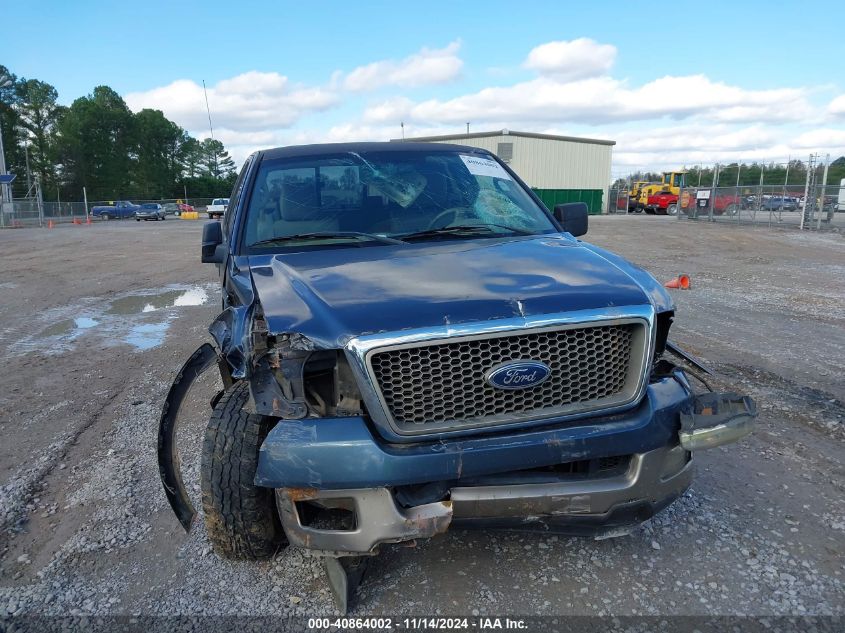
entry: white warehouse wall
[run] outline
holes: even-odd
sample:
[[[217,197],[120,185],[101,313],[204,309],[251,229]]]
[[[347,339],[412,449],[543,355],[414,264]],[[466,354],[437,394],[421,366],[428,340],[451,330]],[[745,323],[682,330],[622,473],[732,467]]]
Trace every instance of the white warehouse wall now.
[[[513,143],[513,158],[507,163],[530,187],[540,189],[600,189],[603,193],[603,202],[606,209],[610,180],[613,142],[562,138],[540,135],[524,136],[516,131],[506,134],[499,132],[488,134],[484,133],[435,137],[411,138],[405,140],[412,141],[439,142],[476,147],[488,150],[497,155],[499,143]]]

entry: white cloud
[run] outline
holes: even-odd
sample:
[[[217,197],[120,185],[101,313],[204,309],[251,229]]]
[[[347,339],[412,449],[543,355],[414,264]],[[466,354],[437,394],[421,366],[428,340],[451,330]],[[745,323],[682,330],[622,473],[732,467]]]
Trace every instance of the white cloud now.
[[[836,127],[845,117],[845,93],[826,103],[817,103],[820,94],[833,90],[833,86],[803,86],[751,89],[696,73],[649,78],[635,82],[611,75],[618,50],[613,46],[584,38],[539,44],[523,59],[507,60],[494,77],[482,67],[476,77],[502,84],[469,90],[457,84],[437,91],[448,96],[415,98],[422,86],[439,86],[460,79],[463,68],[459,40],[439,49],[422,48],[408,57],[376,61],[305,84],[297,84],[281,73],[252,71],[219,81],[207,89],[216,135],[238,161],[257,148],[293,144],[357,140],[383,140],[400,137],[402,121],[406,137],[461,133],[469,120],[473,131],[504,128],[616,140],[614,165],[644,167],[750,160],[778,160],[815,151],[845,154],[845,130]],[[208,123],[201,83],[184,79],[143,92],[128,94],[125,99],[132,109],[157,108],[198,137],[207,135]]]
[[[616,46],[600,44],[589,38],[580,38],[569,41],[553,41],[538,46],[531,50],[523,65],[527,68],[538,72],[543,75],[550,75],[559,79],[572,80],[603,75],[607,73],[614,64],[617,52]]]
[[[459,77],[463,62],[458,56],[460,42],[456,41],[441,49],[425,48],[401,60],[383,60],[355,68],[347,74],[337,70],[324,85],[296,85],[288,77],[276,72],[249,71],[207,86],[208,98],[214,127],[242,133],[244,139],[253,133],[289,128],[295,125],[306,115],[325,111],[343,103],[344,91],[359,92],[393,86],[406,88],[447,82]],[[160,109],[171,119],[194,134],[205,135],[209,127],[202,85],[193,80],[179,79],[167,85],[125,95],[125,100],[133,111],[148,108]],[[373,122],[394,119],[393,111],[402,107],[404,98],[407,110],[413,103],[402,96],[384,106],[384,113],[373,112]],[[271,138],[265,134],[256,138]]]
[[[287,77],[274,72],[250,71],[208,87],[208,99],[214,125],[241,131],[258,131],[291,126],[306,114],[325,110],[339,103],[339,96],[334,92],[325,88],[292,85]],[[161,109],[169,118],[192,132],[206,131],[208,122],[202,86],[191,80],[177,80],[168,85],[143,92],[130,93],[124,98],[133,112],[145,108]]]
[[[478,92],[443,101],[430,100],[419,103],[411,109],[411,116],[418,121],[437,122],[470,120],[479,123],[484,120],[511,119],[542,121],[567,121],[597,125],[606,123],[666,118],[678,119],[699,116],[715,121],[745,122],[802,120],[812,110],[801,89],[748,90],[711,80],[703,75],[678,76],[663,77],[634,88],[629,87],[627,83],[610,77],[598,77],[572,81],[562,81],[552,77],[543,77],[506,87],[486,88]]]
[[[617,143],[616,149],[621,152],[640,153],[675,151],[679,150],[684,151],[693,147],[706,152],[752,152],[762,147],[767,147],[778,141],[778,136],[773,129],[758,124],[737,129],[732,126],[697,124],[688,126],[671,126],[650,128],[645,134],[642,129],[625,130],[613,136]]]
[[[427,85],[446,83],[459,77],[464,62],[457,55],[461,43],[456,41],[441,49],[433,49],[423,48],[417,53],[398,61],[394,60],[384,60],[357,67],[341,78],[344,89],[354,92],[369,91],[388,86],[396,86],[410,88]]]
[[[828,105],[827,110],[829,114],[836,118],[840,118],[845,119],[845,94],[842,94],[832,100]]]
[[[825,148],[838,152],[834,158],[841,154],[845,154],[845,129],[817,129],[802,133],[794,139],[793,146],[800,148],[804,148],[816,151],[821,151]]]
[[[409,117],[414,106],[414,102],[406,97],[402,96],[398,96],[369,107],[363,112],[363,120],[367,122],[374,123],[397,122]]]

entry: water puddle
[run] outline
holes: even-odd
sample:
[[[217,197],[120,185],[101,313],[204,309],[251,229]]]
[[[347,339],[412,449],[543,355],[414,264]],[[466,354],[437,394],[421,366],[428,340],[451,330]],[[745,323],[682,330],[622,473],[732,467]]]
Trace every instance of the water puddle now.
[[[183,292],[174,302],[174,306],[197,306],[205,304],[208,299],[208,295],[205,289],[201,287],[196,287]]]
[[[171,286],[166,288],[144,291],[138,291],[120,296],[110,301],[102,301],[90,298],[77,305],[52,309],[41,316],[41,321],[50,323],[36,334],[24,338],[11,345],[9,349],[21,353],[37,350],[46,354],[57,354],[70,350],[82,336],[96,336],[109,345],[125,343],[139,350],[147,350],[162,344],[172,321],[180,316],[181,308],[205,305],[209,299],[209,288],[201,286]],[[87,316],[69,318],[72,314],[81,312]]]
[[[167,330],[169,326],[169,322],[161,322],[163,323],[145,324],[135,326],[130,330],[129,334],[125,336],[123,340],[133,346],[140,350],[146,350],[160,345],[163,341]]]
[[[83,331],[98,325],[98,321],[89,317],[79,317],[58,322],[42,331],[40,336],[53,337],[66,337],[70,339],[74,339],[83,333]]]
[[[187,306],[202,305],[207,299],[206,291],[200,287],[184,290],[169,290],[157,293],[128,295],[113,301],[108,311],[109,314],[124,315],[132,315],[142,313],[147,313],[178,306]],[[198,301],[195,297],[202,297]],[[186,303],[185,296],[189,297]]]

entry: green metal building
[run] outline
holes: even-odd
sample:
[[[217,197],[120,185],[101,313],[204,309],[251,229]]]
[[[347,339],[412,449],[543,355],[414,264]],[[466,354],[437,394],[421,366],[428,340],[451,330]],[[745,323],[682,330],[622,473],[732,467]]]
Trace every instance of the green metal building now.
[[[465,134],[409,138],[405,141],[448,143],[471,146],[489,150],[510,166],[538,195],[550,209],[556,204],[575,201],[585,201],[592,214],[603,213],[607,207],[608,190],[611,179],[611,166],[613,141],[504,130]]]

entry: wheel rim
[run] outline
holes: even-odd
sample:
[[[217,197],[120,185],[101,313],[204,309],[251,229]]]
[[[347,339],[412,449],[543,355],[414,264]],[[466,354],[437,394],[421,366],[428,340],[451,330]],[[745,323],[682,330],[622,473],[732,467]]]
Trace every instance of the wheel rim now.
[[[670,215],[676,215],[677,213],[677,205],[673,204],[672,204],[667,207],[667,214]]]

